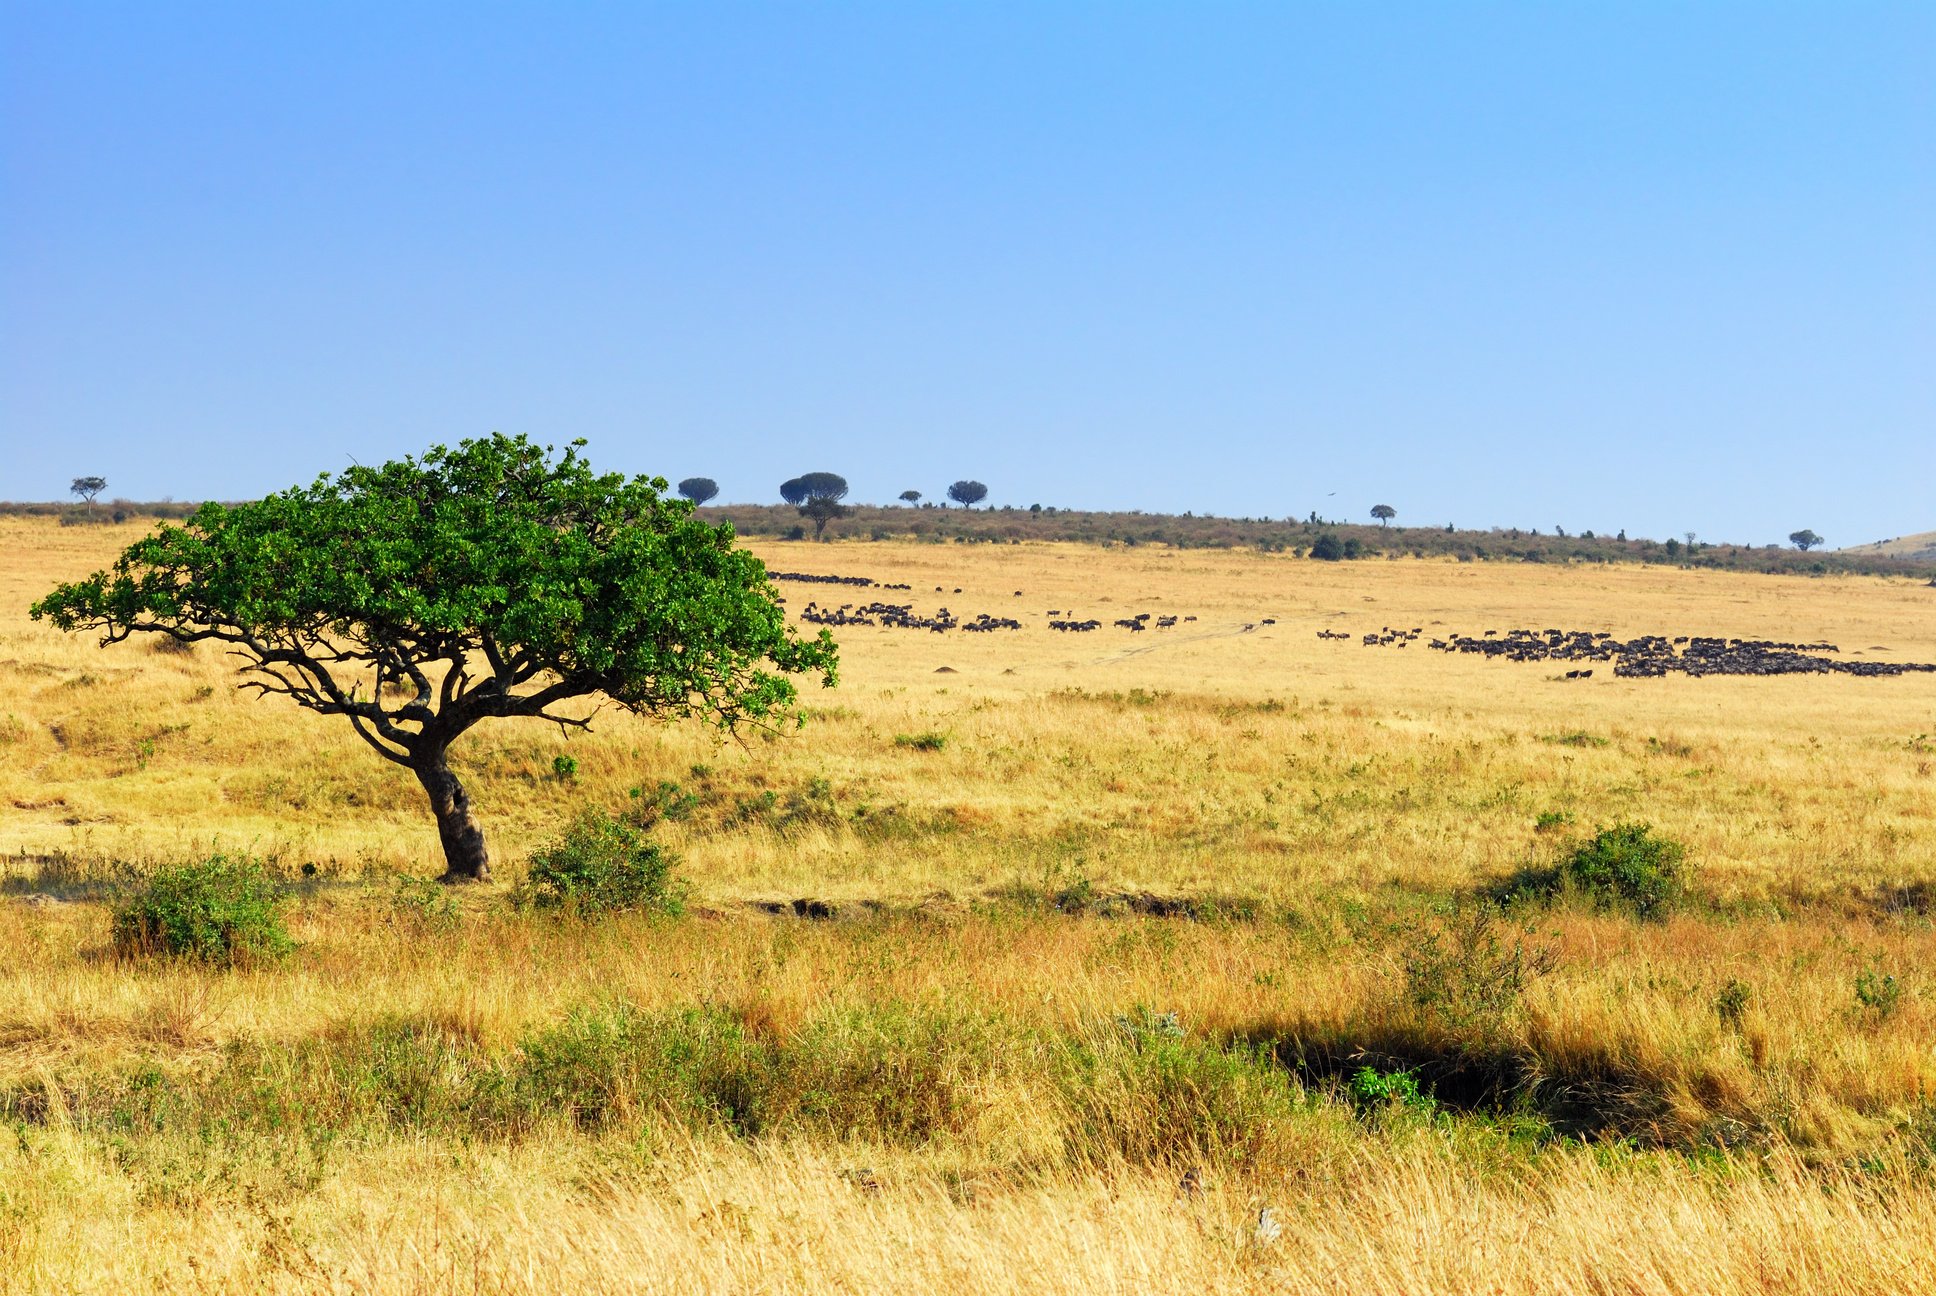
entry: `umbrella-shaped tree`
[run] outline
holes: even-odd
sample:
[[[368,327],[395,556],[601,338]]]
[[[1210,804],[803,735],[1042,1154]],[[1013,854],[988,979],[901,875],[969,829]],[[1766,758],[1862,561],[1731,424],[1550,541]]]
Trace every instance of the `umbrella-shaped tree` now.
[[[701,523],[687,502],[665,498],[663,479],[595,473],[573,444],[561,456],[522,437],[492,436],[374,467],[359,467],[245,505],[206,504],[181,526],[168,526],[129,547],[110,569],[55,589],[30,610],[64,630],[100,630],[105,645],[142,633],[225,643],[241,661],[242,686],[345,720],[381,756],[412,771],[429,797],[452,882],[489,877],[488,853],[469,796],[448,761],[452,742],[484,719],[524,716],[585,729],[594,697],[652,717],[697,717],[727,729],[775,726],[790,717],[798,693],[789,675],[807,673],[833,684],[837,652],[827,633],[805,640],[789,627],[760,560],[735,546],[732,528]]]

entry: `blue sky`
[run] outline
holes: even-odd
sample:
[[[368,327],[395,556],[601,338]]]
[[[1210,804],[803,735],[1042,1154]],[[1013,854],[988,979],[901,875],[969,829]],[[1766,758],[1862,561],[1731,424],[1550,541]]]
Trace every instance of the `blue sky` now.
[[[998,504],[1355,517],[1383,501],[1405,522],[1581,528],[1766,543],[1806,525],[1842,545],[1936,526],[1936,6],[1859,4],[465,4],[35,4],[9,0],[0,24],[0,499],[54,499],[75,474],[103,473],[124,497],[240,498],[493,429],[590,442],[594,462],[631,471],[716,477],[726,500],[773,500],[784,477],[837,470],[865,501],[977,477]]]

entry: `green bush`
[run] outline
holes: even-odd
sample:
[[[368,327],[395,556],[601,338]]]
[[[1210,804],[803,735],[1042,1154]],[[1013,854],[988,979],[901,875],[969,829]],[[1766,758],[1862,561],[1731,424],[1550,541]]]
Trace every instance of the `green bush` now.
[[[112,946],[123,955],[163,955],[187,957],[224,965],[279,957],[294,949],[282,917],[286,894],[255,860],[214,855],[200,861],[159,870],[151,876],[143,890],[114,910],[111,932]]]
[[[586,1129],[628,1123],[656,1110],[692,1127],[715,1126],[745,1136],[758,1135],[766,1124],[773,1059],[769,1049],[750,1037],[740,1019],[717,1006],[651,1013],[623,1001],[583,1007],[555,1025],[536,1030],[522,1040],[508,1088],[519,1110],[529,1116],[558,1112]]]
[[[895,746],[922,751],[940,751],[947,745],[948,735],[934,731],[926,731],[918,734],[897,734],[894,739]]]
[[[1562,884],[1593,899],[1599,906],[1629,908],[1642,917],[1659,917],[1679,900],[1685,889],[1685,847],[1639,823],[1626,823],[1602,828],[1562,860],[1559,872]]]
[[[1348,1081],[1346,1093],[1354,1109],[1363,1114],[1376,1112],[1382,1109],[1401,1108],[1430,1114],[1435,1108],[1436,1102],[1432,1095],[1421,1088],[1414,1073],[1406,1069],[1383,1071],[1364,1065]]]
[[[1422,1019],[1459,1032],[1491,1033],[1516,1011],[1528,986],[1557,968],[1557,952],[1550,947],[1531,944],[1528,930],[1511,932],[1499,907],[1483,902],[1456,907],[1433,927],[1403,932],[1404,1002]]]
[[[653,910],[674,915],[684,909],[684,886],[672,875],[676,858],[646,838],[639,828],[596,810],[582,815],[556,844],[531,856],[527,884],[530,901],[540,909],[568,909],[583,916],[630,910]]]
[[[1717,994],[1713,1002],[1714,1011],[1728,1029],[1739,1029],[1753,997],[1752,988],[1738,979],[1730,978]]]
[[[1885,1021],[1895,1014],[1901,1003],[1904,992],[1903,984],[1893,974],[1883,974],[1878,968],[1859,973],[1855,981],[1855,995],[1858,1005],[1873,1014],[1876,1021]]]

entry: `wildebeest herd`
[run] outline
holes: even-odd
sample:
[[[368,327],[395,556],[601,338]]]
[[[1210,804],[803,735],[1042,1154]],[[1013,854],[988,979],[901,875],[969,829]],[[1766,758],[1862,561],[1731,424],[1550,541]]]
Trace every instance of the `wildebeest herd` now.
[[[1023,629],[1022,623],[1016,618],[979,613],[965,620],[944,605],[932,617],[915,614],[912,605],[876,601],[862,605],[848,604],[826,608],[812,600],[798,613],[802,621],[823,626],[874,626],[942,632],[958,629],[972,633]],[[770,578],[779,581],[908,591],[910,585],[881,583],[864,577],[771,571]],[[1153,622],[1158,629],[1169,629],[1182,622],[1194,622],[1196,617],[1144,613],[1116,621],[1115,625],[1134,631],[1147,630]],[[1048,627],[1059,632],[1090,632],[1104,624],[1098,619],[1078,619],[1072,610],[1050,609]],[[1024,597],[1024,590],[1015,590],[1013,597]],[[945,593],[944,587],[935,586],[936,593]],[[963,593],[958,586],[952,592]]]
[[[1936,664],[1841,660],[1837,645],[1718,637],[1645,635],[1623,641],[1606,632],[1552,629],[1488,630],[1477,636],[1452,633],[1429,639],[1426,647],[1449,653],[1464,653],[1519,662],[1608,663],[1617,677],[1658,678],[1674,673],[1697,677],[1716,675],[1764,676],[1837,673],[1871,677],[1936,671]],[[1386,628],[1360,637],[1364,647],[1405,647],[1421,638],[1422,628]],[[1350,634],[1320,629],[1318,637],[1329,640],[1348,639]],[[1590,678],[1591,667],[1565,672],[1568,679]]]
[[[1604,631],[1545,629],[1486,630],[1477,636],[1450,632],[1426,639],[1424,627],[1386,628],[1362,635],[1327,628],[1316,631],[1320,640],[1341,641],[1357,638],[1364,647],[1405,648],[1422,641],[1428,649],[1519,662],[1560,662],[1572,664],[1564,679],[1592,678],[1596,664],[1608,666],[1615,677],[1660,678],[1670,674],[1760,676],[1830,673],[1877,677],[1936,671],[1935,663],[1844,660],[1836,644],[1697,636],[1644,635],[1623,641]],[[956,629],[971,632],[1024,629],[1018,618],[980,613],[965,619],[943,605],[932,617],[916,614],[911,603],[874,602],[826,607],[810,601],[798,615],[813,625],[887,627],[945,633]],[[774,571],[772,580],[907,591],[910,585],[882,583],[863,577]],[[1131,633],[1171,629],[1198,619],[1194,616],[1143,612],[1115,619],[1113,626]],[[1060,608],[1047,610],[1049,630],[1084,634],[1102,628],[1103,621]],[[1243,628],[1275,624],[1274,618],[1264,618]]]
[[[959,629],[970,632],[987,632],[999,630],[1020,630],[1022,626],[1018,620],[981,613],[965,622],[944,606],[932,617],[915,614],[911,604],[891,604],[878,601],[859,606],[848,604],[835,608],[823,608],[810,601],[800,613],[801,620],[813,624],[831,626],[882,626],[894,628],[927,630],[936,633]]]

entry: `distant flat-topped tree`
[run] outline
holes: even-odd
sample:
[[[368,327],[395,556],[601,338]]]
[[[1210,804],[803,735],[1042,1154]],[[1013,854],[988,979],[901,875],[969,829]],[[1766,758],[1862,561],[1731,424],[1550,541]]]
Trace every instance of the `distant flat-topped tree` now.
[[[829,522],[847,516],[850,510],[840,502],[848,493],[849,487],[845,477],[829,472],[810,472],[781,484],[782,499],[797,506],[800,514],[814,521],[816,540],[822,537]]]
[[[711,478],[693,477],[680,481],[677,486],[678,494],[697,505],[703,505],[718,495],[719,489],[716,483]]]
[[[988,488],[981,482],[970,480],[962,480],[954,483],[948,489],[948,497],[966,508],[970,508],[987,496]]]
[[[55,589],[30,610],[64,630],[98,630],[108,645],[142,632],[225,643],[242,661],[243,687],[285,696],[313,712],[344,717],[372,748],[418,777],[437,820],[450,882],[489,877],[485,839],[447,755],[453,740],[487,717],[529,717],[585,729],[595,708],[567,704],[596,697],[651,716],[700,718],[725,729],[773,727],[790,718],[798,694],[789,674],[812,673],[833,684],[837,652],[827,632],[807,641],[789,627],[760,561],[734,545],[734,531],[695,519],[689,502],[665,498],[663,479],[594,473],[573,444],[559,457],[524,438],[495,435],[372,468],[359,467],[246,505],[206,504],[179,527],[165,527],[128,548],[110,570]]]

